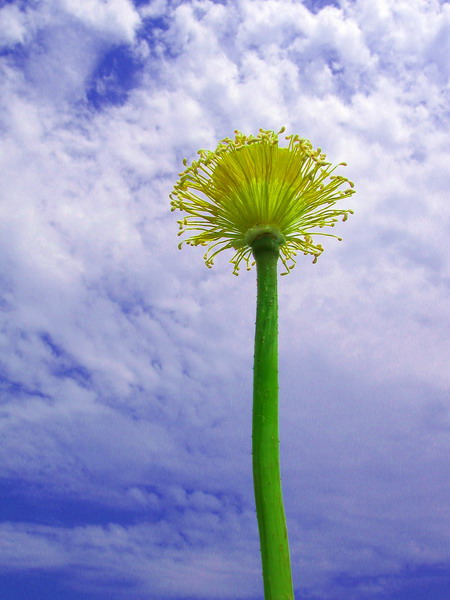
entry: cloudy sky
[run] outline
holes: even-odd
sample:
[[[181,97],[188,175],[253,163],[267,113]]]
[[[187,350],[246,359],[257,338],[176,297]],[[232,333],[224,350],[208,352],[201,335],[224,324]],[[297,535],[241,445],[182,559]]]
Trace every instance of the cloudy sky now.
[[[282,471],[296,598],[306,600],[450,600],[450,422],[449,397],[450,269],[449,246],[450,3],[438,0],[3,0],[0,4],[0,210],[1,402],[0,587],[2,600],[262,600],[263,594],[251,470],[251,394],[256,272],[233,277],[229,257],[220,255],[213,270],[205,269],[200,248],[177,249],[177,216],[169,211],[169,196],[185,158],[194,159],[199,148],[212,148],[236,128],[248,134],[284,126],[322,148],[331,162],[347,162],[341,173],[354,181],[358,193],[345,203],[356,214],[338,229],[344,241],[330,240],[316,265],[304,256],[291,274],[280,279],[280,430]]]

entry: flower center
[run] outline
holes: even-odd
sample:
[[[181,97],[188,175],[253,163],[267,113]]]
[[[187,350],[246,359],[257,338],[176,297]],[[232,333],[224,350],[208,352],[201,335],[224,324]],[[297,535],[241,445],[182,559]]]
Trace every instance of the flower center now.
[[[245,243],[250,247],[254,241],[264,236],[270,237],[276,240],[280,245],[284,244],[286,240],[279,228],[275,225],[258,225],[251,228],[246,232],[245,237]]]
[[[277,227],[282,229],[289,212],[290,203],[295,196],[302,179],[298,163],[292,153],[286,148],[280,148],[266,142],[258,142],[222,154],[212,173],[210,192],[226,216],[244,233],[255,226],[264,225]]]

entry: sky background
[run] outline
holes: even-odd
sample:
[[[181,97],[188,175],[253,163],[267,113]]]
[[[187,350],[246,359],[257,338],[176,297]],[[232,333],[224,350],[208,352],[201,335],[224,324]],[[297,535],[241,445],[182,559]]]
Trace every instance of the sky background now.
[[[0,220],[1,394],[0,595],[3,600],[262,600],[262,580],[251,471],[251,399],[255,288],[255,270],[233,277],[228,255],[220,254],[212,271],[204,267],[201,248],[177,249],[177,215],[170,212],[168,197],[185,158],[194,159],[199,148],[211,148],[237,128],[247,134],[283,126],[321,147],[331,162],[348,162],[339,172],[354,181],[357,193],[344,203],[356,213],[338,229],[343,241],[329,240],[317,264],[302,256],[292,274],[280,279],[280,433],[282,472],[296,595],[299,600],[450,600],[450,569],[449,248],[450,3],[437,0],[239,0],[235,1],[3,0],[0,4]]]

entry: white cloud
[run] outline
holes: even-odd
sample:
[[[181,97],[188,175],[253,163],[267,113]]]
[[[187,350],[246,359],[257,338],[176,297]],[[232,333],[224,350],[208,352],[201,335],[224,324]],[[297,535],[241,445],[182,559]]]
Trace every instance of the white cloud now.
[[[108,2],[93,0],[80,3],[69,0],[52,0],[52,2],[39,4],[22,10],[12,7],[6,7],[2,9],[4,28],[7,33],[2,45],[11,46],[21,44],[26,50],[21,59],[25,76],[35,93],[39,94],[46,103],[74,102],[83,100],[86,85],[97,63],[105,51],[115,44],[134,44],[136,33],[141,23],[139,15],[128,0],[115,0]]]
[[[60,5],[63,10],[74,17],[87,26],[103,35],[114,38],[118,41],[126,42],[130,43],[134,41],[136,30],[140,24],[140,17],[133,5],[129,0],[110,0],[106,2],[102,0],[85,0],[81,3],[74,0],[55,0],[56,6]]]
[[[163,17],[167,15],[170,11],[167,0],[152,0],[150,3],[141,5],[139,8],[140,15],[144,18],[154,18]]]
[[[111,523],[105,526],[91,526],[68,528],[5,523],[1,525],[2,539],[0,550],[4,565],[15,570],[25,565],[29,568],[54,568],[60,566],[76,565],[77,580],[71,584],[79,591],[99,589],[102,593],[109,592],[116,597],[139,598],[144,595],[149,598],[171,598],[193,593],[200,598],[206,598],[213,594],[218,598],[228,598],[230,594],[237,598],[245,598],[256,593],[259,587],[259,572],[255,551],[253,556],[248,554],[246,539],[256,536],[252,513],[248,512],[238,519],[232,507],[228,505],[227,510],[220,519],[212,513],[200,513],[188,510],[170,520],[162,520],[154,524],[141,524],[137,526],[122,526]],[[124,589],[122,593],[116,586],[120,577],[133,578],[134,584],[132,589]],[[231,554],[224,548],[224,542],[234,545]],[[258,550],[253,538],[253,547]],[[197,536],[203,530],[202,537]]]
[[[233,6],[210,2],[152,3],[135,10],[129,2],[61,2],[22,12],[8,6],[9,44],[25,44],[29,57],[23,65],[4,56],[2,84],[2,213],[3,373],[9,380],[10,405],[4,407],[2,441],[8,451],[2,474],[45,488],[60,498],[71,496],[162,517],[133,527],[118,524],[65,528],[8,523],[2,561],[13,568],[79,565],[74,579],[88,591],[99,573],[108,581],[108,570],[138,582],[137,595],[152,589],[158,598],[182,596],[188,590],[202,597],[248,597],[260,591],[256,525],[252,511],[250,459],[252,329],[254,320],[254,273],[233,277],[225,255],[211,272],[203,266],[200,249],[177,250],[176,215],[168,211],[168,195],[186,156],[193,158],[198,147],[212,147],[235,128],[254,134],[260,126],[277,129],[283,125],[322,146],[333,162],[348,161],[344,174],[355,180],[358,193],[349,203],[357,213],[338,229],[345,241],[330,241],[317,266],[300,257],[296,271],[280,280],[281,436],[285,492],[297,581],[323,599],[343,592],[333,580],[340,573],[371,576],[381,590],[406,563],[435,564],[449,560],[440,525],[447,517],[446,489],[448,357],[448,300],[449,274],[447,205],[448,177],[448,70],[444,49],[449,20],[448,3],[359,0],[311,13],[301,4],[284,1],[241,0]],[[124,42],[144,63],[142,80],[123,104],[95,111],[84,104],[87,82],[106,47]],[[141,23],[164,15],[167,27],[135,39]],[[363,583],[353,591],[358,600],[366,593]]]
[[[0,9],[0,45],[3,47],[23,43],[26,35],[26,26],[23,12],[16,6],[12,5],[7,5]]]

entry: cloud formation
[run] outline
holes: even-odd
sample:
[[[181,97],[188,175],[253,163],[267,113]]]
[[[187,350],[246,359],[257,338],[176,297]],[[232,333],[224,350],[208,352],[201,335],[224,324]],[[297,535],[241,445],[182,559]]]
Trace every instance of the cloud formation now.
[[[436,0],[309,2],[269,0],[151,2],[54,0],[46,3],[8,3],[0,9],[1,131],[2,214],[0,239],[2,330],[1,342],[3,522],[0,565],[6,575],[30,569],[65,572],[70,589],[94,598],[256,598],[261,596],[258,541],[253,509],[250,448],[252,343],[254,319],[254,273],[231,277],[231,267],[222,257],[211,272],[204,267],[201,249],[177,250],[177,226],[167,199],[185,156],[192,160],[198,148],[211,148],[236,128],[248,133],[284,126],[321,146],[332,162],[348,161],[344,174],[354,180],[358,193],[347,204],[356,214],[338,229],[344,242],[330,241],[316,266],[301,260],[292,274],[280,281],[281,447],[284,489],[297,593],[304,599],[447,598],[450,558],[443,524],[448,522],[449,387],[448,352],[450,270],[447,239],[450,5]]]

